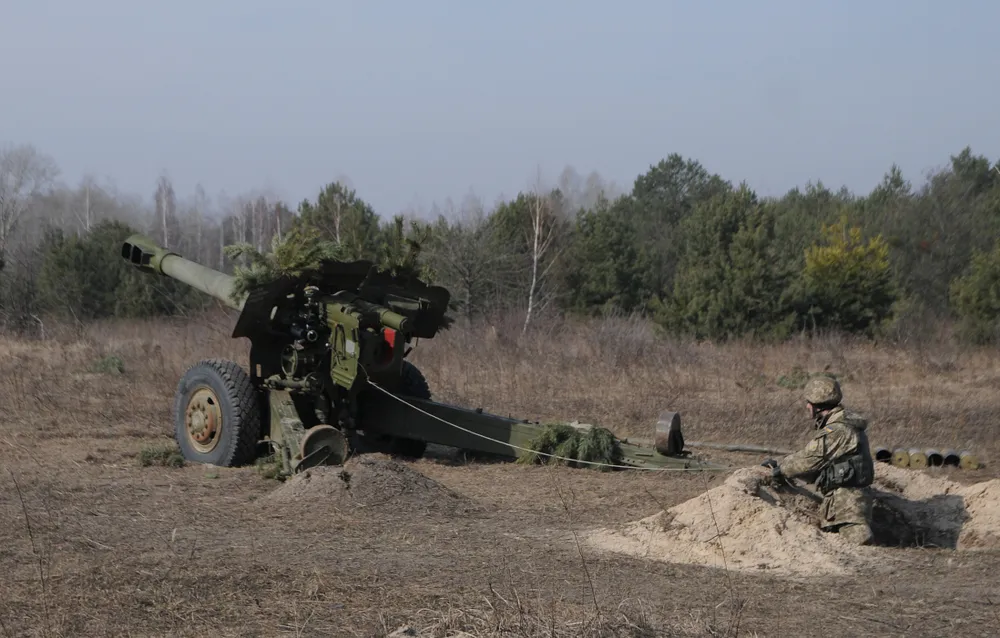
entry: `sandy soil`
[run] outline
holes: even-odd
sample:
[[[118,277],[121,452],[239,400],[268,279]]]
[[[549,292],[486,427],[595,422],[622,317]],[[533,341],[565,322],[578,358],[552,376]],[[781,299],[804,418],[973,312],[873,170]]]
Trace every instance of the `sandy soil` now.
[[[808,579],[819,573],[831,575],[889,573],[900,568],[907,557],[895,550],[901,546],[924,546],[964,550],[1000,548],[1000,479],[964,485],[915,471],[879,464],[871,491],[875,504],[876,546],[854,546],[836,534],[821,532],[818,526],[818,504],[804,487],[802,494],[769,486],[767,469],[756,467],[740,469],[731,474],[722,485],[657,514],[620,527],[596,530],[586,536],[586,543],[594,548],[655,560],[746,571],[762,571]]]

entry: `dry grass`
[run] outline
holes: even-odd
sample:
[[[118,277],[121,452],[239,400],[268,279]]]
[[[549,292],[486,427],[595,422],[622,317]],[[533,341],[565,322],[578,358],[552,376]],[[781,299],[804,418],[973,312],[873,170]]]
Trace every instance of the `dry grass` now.
[[[833,372],[842,380],[847,404],[871,417],[873,444],[979,449],[989,456],[1000,450],[996,443],[996,417],[1000,403],[1000,359],[996,350],[964,350],[947,344],[910,349],[878,347],[866,341],[832,337],[767,346],[739,343],[721,345],[657,340],[650,327],[636,320],[610,320],[598,323],[559,324],[526,340],[517,339],[516,321],[509,326],[465,328],[419,346],[412,357],[426,372],[438,397],[541,420],[573,418],[600,423],[621,434],[648,438],[659,411],[668,409],[682,412],[686,438],[784,446],[799,445],[808,434],[808,425],[798,392],[788,387],[798,373]]]
[[[181,321],[117,322],[72,328],[48,327],[45,342],[0,338],[0,565],[0,637],[28,635],[291,635],[381,636],[405,624],[435,636],[588,636],[807,635],[821,622],[831,633],[900,635],[997,634],[1000,621],[992,601],[1000,596],[994,577],[1000,557],[911,550],[913,568],[889,579],[798,582],[588,554],[573,543],[573,531],[646,516],[701,492],[723,477],[613,473],[507,464],[452,465],[427,459],[412,464],[421,472],[480,505],[464,514],[447,515],[428,507],[366,510],[323,499],[265,507],[261,500],[278,486],[255,468],[213,468],[170,461],[172,399],[177,380],[189,364],[214,355],[246,363],[247,343],[230,339],[233,317],[219,315]],[[554,323],[523,340],[513,319],[510,325],[458,327],[418,346],[411,357],[425,373],[437,398],[539,420],[578,419],[602,424],[621,434],[648,438],[659,411],[680,410],[688,439],[798,446],[809,433],[796,391],[783,386],[797,369],[840,373],[848,402],[871,417],[873,444],[974,448],[989,462],[998,453],[993,416],[1000,412],[1000,361],[995,352],[942,346],[902,349],[832,338],[773,346],[699,344],[659,340],[640,322]],[[713,455],[742,465],[761,461],[753,456]],[[992,464],[974,478],[995,474]]]
[[[424,371],[437,398],[537,420],[575,419],[602,424],[623,435],[647,437],[660,410],[681,411],[687,438],[786,446],[797,445],[808,432],[803,409],[792,383],[803,373],[832,372],[842,380],[847,404],[871,417],[873,444],[975,449],[989,456],[996,452],[996,414],[1000,413],[1000,352],[994,349],[964,349],[948,344],[909,349],[879,347],[867,341],[838,337],[794,340],[780,345],[698,343],[657,339],[648,324],[628,319],[546,325],[524,339],[519,333],[519,322],[514,318],[506,325],[485,324],[457,327],[417,346],[410,358]],[[187,367],[205,356],[226,357],[247,364],[248,343],[228,337],[235,318],[221,314],[193,320],[101,323],[67,334],[58,332],[49,342],[0,341],[4,369],[16,369],[25,356],[52,369],[74,364],[78,380],[88,374],[116,374],[112,361],[120,360],[131,372],[125,386],[153,388],[164,396],[172,395],[177,380]],[[18,398],[26,375],[6,375],[0,396]]]

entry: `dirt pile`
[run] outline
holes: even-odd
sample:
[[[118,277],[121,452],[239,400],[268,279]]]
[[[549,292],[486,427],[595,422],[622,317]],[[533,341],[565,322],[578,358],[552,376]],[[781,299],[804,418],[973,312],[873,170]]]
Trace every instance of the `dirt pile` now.
[[[662,561],[787,574],[845,573],[884,564],[886,547],[858,547],[818,528],[818,503],[804,490],[798,493],[769,487],[767,469],[755,467],[737,470],[722,485],[656,515],[613,529],[598,529],[585,537],[590,547]],[[903,546],[927,544],[962,549],[1000,546],[997,528],[1000,512],[1000,479],[967,486],[916,472],[879,464],[872,492],[874,498],[873,527],[880,545]]]
[[[743,570],[767,570],[804,573],[819,570],[826,573],[844,573],[864,559],[866,552],[851,547],[839,539],[831,539],[818,529],[803,497],[781,494],[770,490],[761,484],[769,475],[765,468],[749,468],[734,472],[724,484],[656,515],[629,524],[618,530],[597,530],[587,538],[588,544],[602,549],[656,560]]]
[[[390,509],[397,512],[454,514],[476,510],[476,506],[470,499],[453,491],[410,467],[382,454],[368,454],[350,459],[342,466],[325,466],[315,467],[294,475],[261,500],[269,504],[288,503],[297,505],[326,502],[344,508],[371,509]]]

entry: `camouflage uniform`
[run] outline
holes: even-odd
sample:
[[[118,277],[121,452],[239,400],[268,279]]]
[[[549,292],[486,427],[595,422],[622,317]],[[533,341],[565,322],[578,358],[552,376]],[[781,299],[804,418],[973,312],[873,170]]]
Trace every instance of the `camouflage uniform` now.
[[[874,477],[874,467],[866,431],[868,423],[862,416],[846,410],[840,403],[842,397],[839,384],[829,377],[820,377],[810,381],[805,390],[805,399],[811,403],[829,410],[826,415],[817,417],[816,424],[818,431],[804,449],[789,455],[778,462],[776,472],[790,478],[802,478],[809,483],[814,483],[823,496],[821,508],[822,522],[820,526],[826,532],[837,532],[847,540],[862,545],[872,542],[872,534],[870,526],[872,501],[868,488]]]

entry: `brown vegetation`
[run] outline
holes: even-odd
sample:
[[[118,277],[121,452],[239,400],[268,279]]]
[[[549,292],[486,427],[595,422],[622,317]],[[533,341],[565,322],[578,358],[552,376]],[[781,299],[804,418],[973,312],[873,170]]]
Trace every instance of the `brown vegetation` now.
[[[462,463],[432,457],[407,465],[428,480],[414,481],[412,500],[390,493],[392,507],[373,504],[373,492],[354,502],[328,476],[311,495],[306,485],[274,482],[259,468],[230,469],[178,464],[170,454],[174,387],[187,365],[214,355],[246,362],[247,344],[229,338],[233,318],[220,315],[183,320],[46,327],[46,341],[0,340],[0,565],[0,635],[380,636],[405,624],[437,636],[531,636],[808,635],[821,623],[827,633],[901,635],[995,635],[1000,628],[997,552],[956,553],[945,550],[879,549],[909,559],[895,570],[840,576],[817,574],[809,580],[652,562],[626,556],[599,554],[575,542],[575,533],[647,517],[721,484],[725,476],[701,474],[603,473],[557,467]],[[534,329],[524,336],[516,316],[507,324],[458,327],[416,347],[412,357],[426,374],[437,399],[540,420],[557,418],[602,423],[621,435],[648,438],[659,410],[680,410],[688,440],[799,446],[809,432],[794,386],[801,371],[833,371],[843,378],[847,402],[871,418],[872,444],[974,449],[989,465],[977,472],[931,470],[965,482],[996,476],[995,416],[1000,406],[1000,360],[994,351],[941,346],[902,350],[832,337],[774,345],[704,344],[655,339],[646,324],[628,319],[574,323],[533,320]],[[753,455],[704,454],[743,467],[763,460]],[[374,465],[358,475],[360,481],[380,471]]]

